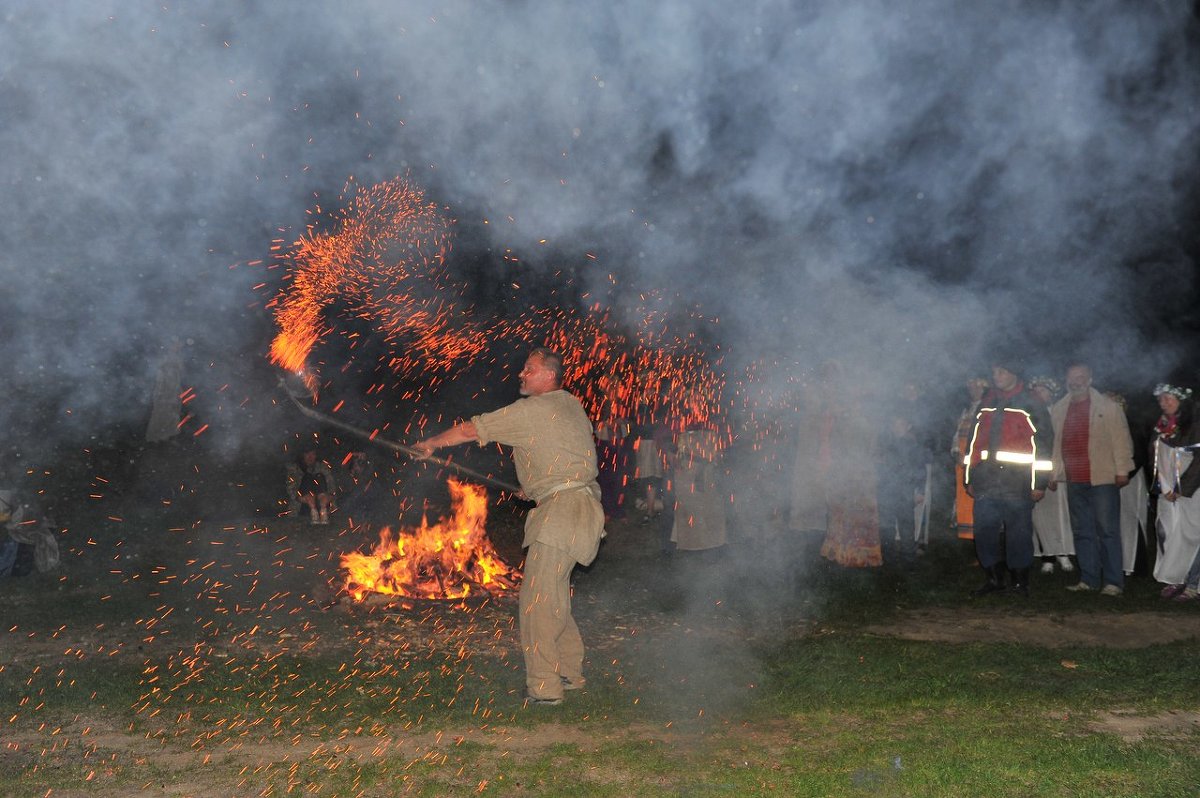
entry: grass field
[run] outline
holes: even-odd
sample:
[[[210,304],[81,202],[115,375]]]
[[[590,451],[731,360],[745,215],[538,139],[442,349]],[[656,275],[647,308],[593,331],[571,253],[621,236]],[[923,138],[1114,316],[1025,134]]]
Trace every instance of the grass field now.
[[[78,546],[68,546],[63,573],[0,582],[0,796],[237,796],[549,795],[643,796],[1200,796],[1200,682],[1197,671],[1200,607],[1165,605],[1147,577],[1134,577],[1121,600],[1068,594],[1068,574],[1039,578],[1030,597],[968,598],[979,578],[962,543],[945,534],[915,567],[849,572],[820,560],[810,538],[740,539],[721,552],[660,557],[648,530],[633,524],[614,524],[599,561],[576,578],[575,610],[589,648],[588,685],[557,707],[525,707],[512,596],[481,602],[335,603],[336,552],[355,544],[354,534],[282,522],[131,535],[127,518],[121,530],[97,528]],[[927,640],[907,634],[917,616],[939,618]],[[1082,643],[1067,633],[1083,627],[1100,631]],[[1148,635],[1127,641],[1122,628]]]

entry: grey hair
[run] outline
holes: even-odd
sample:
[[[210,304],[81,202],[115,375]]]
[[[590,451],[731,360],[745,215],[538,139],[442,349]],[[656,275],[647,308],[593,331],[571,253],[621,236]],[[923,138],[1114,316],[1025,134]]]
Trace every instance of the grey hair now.
[[[561,386],[563,382],[564,370],[562,356],[548,347],[540,346],[533,349],[530,353],[530,357],[538,357],[546,368],[550,370],[554,376],[556,385]]]

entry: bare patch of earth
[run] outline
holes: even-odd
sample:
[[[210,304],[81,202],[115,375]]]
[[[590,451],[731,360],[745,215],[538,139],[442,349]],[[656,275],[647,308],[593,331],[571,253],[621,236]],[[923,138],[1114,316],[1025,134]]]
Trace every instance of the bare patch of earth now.
[[[1118,735],[1128,742],[1139,741],[1151,735],[1157,736],[1184,737],[1200,733],[1200,712],[1193,711],[1172,710],[1154,715],[1139,714],[1131,711],[1114,711],[1104,712],[1088,726],[1094,731]]]
[[[960,607],[916,610],[901,614],[888,623],[866,627],[863,631],[869,634],[920,641],[960,643],[1003,643],[1010,642],[1049,648],[1088,647],[1137,648],[1189,639],[1200,639],[1200,614],[1138,612],[1117,614],[1103,613],[1040,613],[1018,614]]]

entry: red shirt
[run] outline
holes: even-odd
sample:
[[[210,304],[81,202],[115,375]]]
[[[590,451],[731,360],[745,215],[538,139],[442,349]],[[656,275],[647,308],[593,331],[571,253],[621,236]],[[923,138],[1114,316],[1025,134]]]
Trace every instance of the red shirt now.
[[[1062,439],[1062,455],[1068,482],[1090,484],[1091,480],[1088,450],[1090,408],[1090,397],[1079,402],[1069,402],[1066,417],[1063,424]]]

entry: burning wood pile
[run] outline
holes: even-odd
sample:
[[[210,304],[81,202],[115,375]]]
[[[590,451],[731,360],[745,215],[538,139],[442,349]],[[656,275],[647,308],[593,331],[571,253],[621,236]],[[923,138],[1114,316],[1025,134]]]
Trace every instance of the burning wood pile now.
[[[368,553],[352,552],[341,555],[341,566],[346,571],[344,591],[358,602],[378,596],[442,600],[454,600],[487,595],[500,595],[515,588],[517,576],[498,556],[486,534],[487,498],[484,488],[450,479],[449,484],[453,514],[431,525],[425,519],[416,530],[392,532],[389,527],[381,530],[378,543]]]

